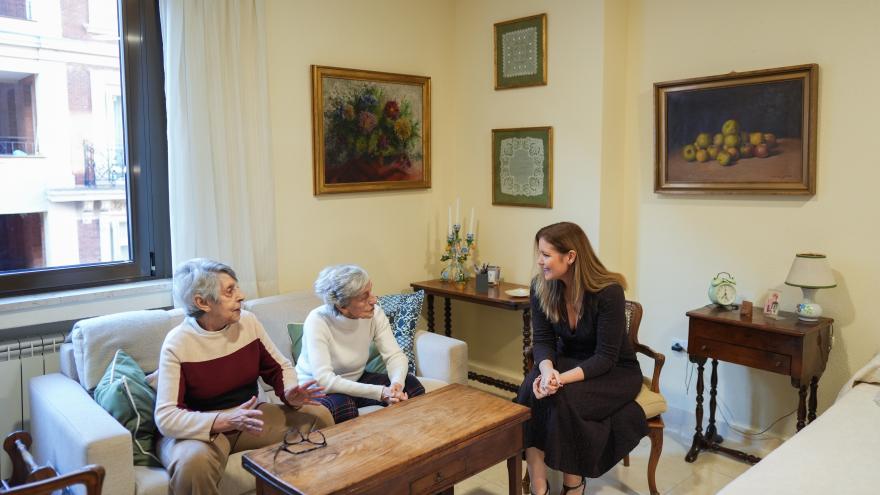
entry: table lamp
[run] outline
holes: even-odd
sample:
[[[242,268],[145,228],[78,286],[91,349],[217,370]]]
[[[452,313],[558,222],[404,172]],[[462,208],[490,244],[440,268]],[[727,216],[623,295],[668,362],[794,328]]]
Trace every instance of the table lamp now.
[[[831,288],[836,286],[836,282],[827,262],[825,254],[801,253],[796,255],[784,284],[801,288],[803,293],[803,301],[797,305],[796,312],[800,320],[815,322],[822,314],[822,307],[814,302],[816,291],[821,288]]]

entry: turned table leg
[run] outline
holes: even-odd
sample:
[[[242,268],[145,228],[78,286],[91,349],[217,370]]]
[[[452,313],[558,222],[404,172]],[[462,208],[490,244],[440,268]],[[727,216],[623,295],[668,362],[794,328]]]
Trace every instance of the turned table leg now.
[[[695,432],[691,448],[685,458],[686,462],[694,462],[699,452],[703,439],[702,434],[703,404],[703,392],[704,388],[703,377],[704,366],[706,359],[700,357],[697,361],[698,369],[697,373],[696,396],[696,408],[695,412],[696,420]]]
[[[799,400],[797,412],[797,422],[796,426],[798,432],[805,426],[806,408],[805,401],[807,393],[808,385],[801,385],[798,389]]]
[[[428,331],[433,333],[435,332],[434,319],[434,294],[428,294],[427,297],[428,308],[427,311],[427,317]]]
[[[817,399],[818,377],[813,377],[811,381],[810,388],[809,408],[808,413],[808,422],[811,422],[816,419]]]
[[[451,336],[452,321],[451,308],[451,299],[447,297],[448,298],[444,298],[444,305],[445,327],[445,336]]]
[[[525,351],[531,344],[530,310],[530,308],[525,308],[522,315],[523,321],[523,329],[522,333],[523,337],[523,372],[524,376],[528,374],[529,371],[528,366],[528,361],[525,355]]]

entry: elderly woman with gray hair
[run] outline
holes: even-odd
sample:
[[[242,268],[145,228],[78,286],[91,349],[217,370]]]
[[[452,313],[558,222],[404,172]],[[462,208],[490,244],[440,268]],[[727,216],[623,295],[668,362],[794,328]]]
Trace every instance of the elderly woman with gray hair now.
[[[216,494],[229,455],[235,452],[257,448],[280,442],[288,430],[333,425],[332,418],[316,401],[324,397],[322,388],[310,380],[300,384],[293,366],[278,350],[254,315],[242,309],[243,297],[234,271],[228,265],[205,259],[193,259],[180,266],[174,274],[174,292],[177,303],[184,308],[187,316],[180,325],[167,334],[161,350],[155,418],[162,437],[156,449],[171,478],[170,491],[176,494]],[[284,405],[257,402],[258,377],[271,386]]]
[[[358,408],[373,405],[390,405],[424,393],[421,383],[413,376],[408,374],[408,360],[395,340],[389,321],[372,292],[372,284],[366,271],[355,265],[336,265],[323,269],[314,284],[315,292],[326,304],[311,311],[304,323],[302,349],[296,368],[302,384],[314,379],[327,393],[326,397],[315,399],[332,412],[334,420],[338,423],[358,416]],[[387,374],[365,372],[371,342],[374,343],[387,368]]]

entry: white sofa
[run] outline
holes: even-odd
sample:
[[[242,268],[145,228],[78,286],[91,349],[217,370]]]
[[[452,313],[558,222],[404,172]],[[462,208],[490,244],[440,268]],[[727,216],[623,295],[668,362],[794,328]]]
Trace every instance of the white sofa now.
[[[30,397],[31,431],[34,442],[32,450],[39,463],[49,463],[62,474],[89,464],[99,464],[106,470],[103,493],[114,495],[168,493],[168,477],[165,469],[133,466],[131,437],[129,432],[94,401],[88,392],[96,385],[117,349],[124,349],[148,372],[157,369],[160,349],[165,335],[184,318],[181,310],[153,310],[121,313],[78,321],[61,351],[61,372],[37,377],[29,382]],[[419,331],[415,338],[416,372],[428,392],[449,383],[467,383],[467,346],[464,342],[437,334]],[[256,314],[279,349],[290,359],[290,343],[287,331],[287,323],[303,321],[310,310],[321,303],[312,293],[302,292],[269,297],[246,302],[244,307]],[[223,494],[251,493],[254,489],[254,477],[242,469],[240,453],[230,457],[220,488]],[[361,410],[364,414],[378,406]],[[265,399],[274,397],[270,392]]]
[[[880,353],[856,374],[844,388],[833,405],[811,423],[721,490],[719,495],[749,495],[763,493],[778,495],[821,495],[837,493],[851,495],[872,495],[880,492],[880,468],[876,463],[880,445]]]

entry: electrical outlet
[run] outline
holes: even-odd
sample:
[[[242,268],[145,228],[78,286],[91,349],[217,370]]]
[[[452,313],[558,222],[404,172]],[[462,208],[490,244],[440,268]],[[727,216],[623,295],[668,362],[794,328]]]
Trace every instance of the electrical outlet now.
[[[672,341],[671,350],[677,352],[687,352],[687,347],[688,343],[686,339],[677,338],[673,338]]]

